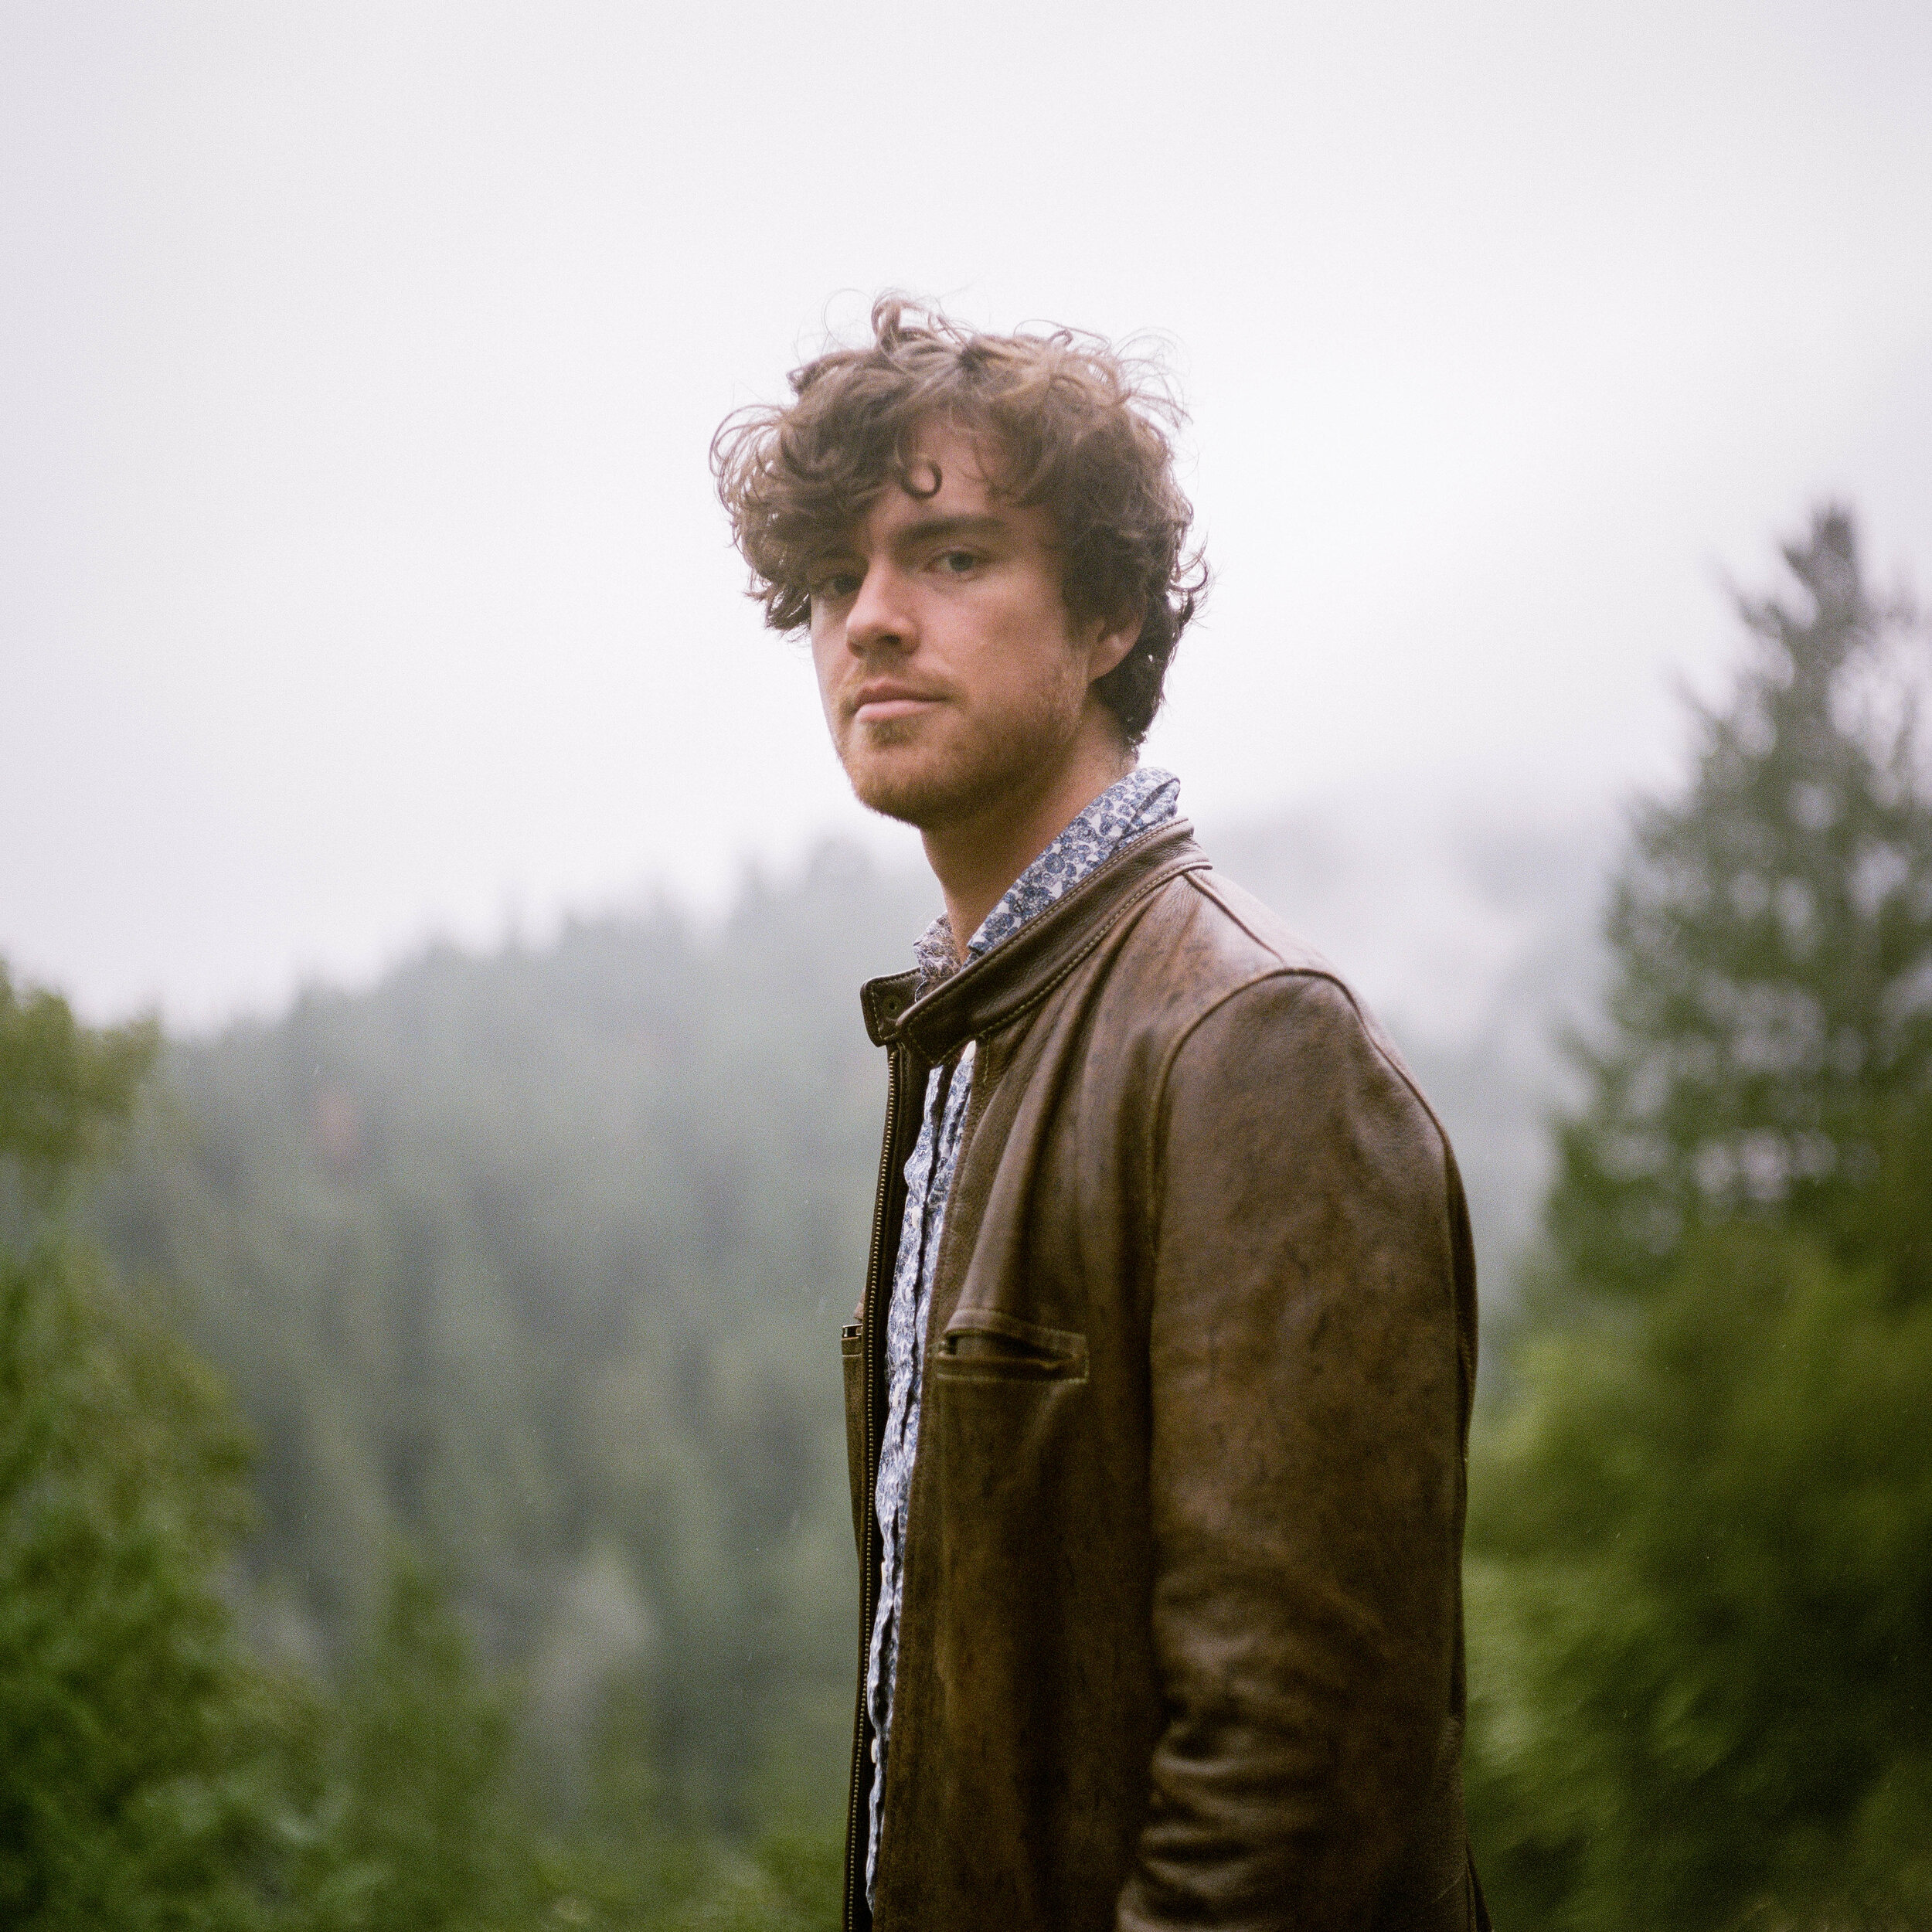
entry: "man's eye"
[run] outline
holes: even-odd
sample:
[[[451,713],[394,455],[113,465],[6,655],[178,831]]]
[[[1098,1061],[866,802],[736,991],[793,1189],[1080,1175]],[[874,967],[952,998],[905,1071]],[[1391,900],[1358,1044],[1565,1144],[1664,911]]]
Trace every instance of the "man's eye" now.
[[[937,560],[940,569],[947,574],[962,575],[968,573],[980,562],[977,553],[968,550],[954,549],[942,553]]]
[[[843,601],[857,594],[861,580],[858,574],[849,571],[836,571],[825,574],[813,582],[810,592],[815,598],[828,601]]]

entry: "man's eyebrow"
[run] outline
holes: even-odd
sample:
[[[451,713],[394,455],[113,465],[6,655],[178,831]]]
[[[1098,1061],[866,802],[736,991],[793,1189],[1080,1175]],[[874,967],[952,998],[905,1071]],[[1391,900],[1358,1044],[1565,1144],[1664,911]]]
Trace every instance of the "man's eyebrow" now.
[[[1009,526],[1005,519],[994,513],[935,516],[918,520],[903,526],[893,535],[893,547],[903,549],[933,543],[959,539],[983,541],[1007,534]]]
[[[962,541],[987,542],[1009,533],[1008,521],[995,512],[937,515],[919,519],[894,532],[891,541],[893,549],[903,553],[932,543]],[[822,570],[831,564],[857,560],[861,553],[849,534],[813,551],[804,567],[811,570]]]

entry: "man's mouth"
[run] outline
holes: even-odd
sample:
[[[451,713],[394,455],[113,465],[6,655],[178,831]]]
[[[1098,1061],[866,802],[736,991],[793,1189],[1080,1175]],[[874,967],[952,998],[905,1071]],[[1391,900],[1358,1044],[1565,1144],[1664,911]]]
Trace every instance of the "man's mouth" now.
[[[879,682],[864,685],[855,693],[849,709],[854,721],[865,724],[882,723],[917,715],[940,701],[936,693],[896,683]]]

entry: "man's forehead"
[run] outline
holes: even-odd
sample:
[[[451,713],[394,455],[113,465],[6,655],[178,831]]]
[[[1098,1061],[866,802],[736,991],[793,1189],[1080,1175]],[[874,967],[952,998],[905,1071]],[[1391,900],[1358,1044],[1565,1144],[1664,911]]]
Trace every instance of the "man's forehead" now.
[[[852,521],[833,544],[837,548],[859,548],[894,537],[972,524],[983,534],[1026,527],[1032,522],[1029,511],[1005,495],[998,487],[1002,464],[997,444],[985,434],[953,425],[934,425],[914,434],[901,467],[859,506]]]
[[[905,467],[897,481],[900,489],[923,490],[932,472],[964,485],[987,491],[996,485],[1005,462],[998,440],[983,427],[952,417],[927,420],[917,426],[907,441]]]

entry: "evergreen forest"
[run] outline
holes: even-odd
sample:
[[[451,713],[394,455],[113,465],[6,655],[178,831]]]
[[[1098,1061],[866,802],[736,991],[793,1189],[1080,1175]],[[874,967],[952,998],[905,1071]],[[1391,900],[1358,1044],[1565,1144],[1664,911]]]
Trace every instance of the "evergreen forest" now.
[[[362,992],[311,988],[283,1015],[196,1039],[81,1023],[58,993],[0,975],[0,1925],[360,1932],[834,1925],[858,1628],[836,1344],[864,1263],[884,1070],[858,1022],[858,984],[899,964],[932,908],[930,883],[829,845],[793,878],[750,875],[719,920],[664,903],[485,953],[433,948]],[[1485,1326],[1468,1525],[1469,1796],[1478,1860],[1498,1924],[1586,1932],[1811,1931],[1932,1925],[1932,774],[1914,712],[1932,658],[1914,617],[1869,580],[1850,512],[1825,506],[1739,601],[1731,679],[1692,719],[1681,779],[1634,805],[1615,840],[1536,818],[1458,835],[1468,945],[1380,954],[1376,937],[1423,917],[1396,859],[1373,866],[1310,820],[1228,828],[1209,849],[1343,964],[1355,966],[1457,1140],[1479,1233]],[[1478,954],[1488,977],[1445,1018],[1458,958]]]

